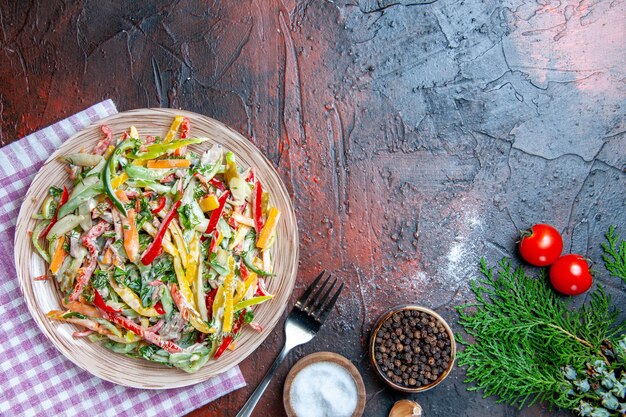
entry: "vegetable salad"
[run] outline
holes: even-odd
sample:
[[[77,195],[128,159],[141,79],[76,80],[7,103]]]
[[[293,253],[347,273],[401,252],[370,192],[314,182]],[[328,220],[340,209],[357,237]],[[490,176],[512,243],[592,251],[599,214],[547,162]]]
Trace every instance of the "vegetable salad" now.
[[[49,311],[48,318],[75,324],[81,328],[74,336],[88,338],[115,352],[195,372],[211,359],[218,359],[226,349],[234,349],[236,340],[245,324],[259,330],[252,307],[274,297],[265,290],[265,280],[272,276],[272,248],[280,215],[279,209],[269,206],[269,197],[252,168],[244,169],[237,165],[235,155],[216,144],[203,154],[197,154],[187,148],[206,139],[190,137],[189,119],[177,116],[165,137],[141,136],[133,126],[117,141],[108,127],[102,126],[103,137],[90,153],[82,152],[62,157],[74,187],[51,187],[37,216],[38,222],[32,233],[33,247],[49,265],[47,273],[36,280],[54,279],[63,295],[63,311]]]

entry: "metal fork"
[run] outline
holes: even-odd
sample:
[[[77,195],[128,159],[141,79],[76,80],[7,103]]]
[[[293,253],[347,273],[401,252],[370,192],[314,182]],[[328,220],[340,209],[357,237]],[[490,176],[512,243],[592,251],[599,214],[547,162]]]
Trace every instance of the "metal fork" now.
[[[297,302],[286,320],[284,329],[285,339],[285,345],[256,389],[236,417],[249,417],[271,380],[275,372],[290,351],[295,347],[309,342],[317,333],[335,304],[343,288],[343,282],[339,287],[327,303],[327,301],[337,282],[336,278],[324,293],[332,275],[330,273],[312,297],[311,295],[327,271],[322,271]]]

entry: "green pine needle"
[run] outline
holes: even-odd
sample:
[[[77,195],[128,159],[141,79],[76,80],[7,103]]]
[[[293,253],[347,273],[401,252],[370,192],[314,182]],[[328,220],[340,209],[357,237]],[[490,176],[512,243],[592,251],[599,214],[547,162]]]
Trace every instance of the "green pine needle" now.
[[[561,408],[573,410],[581,399],[568,395],[571,385],[565,380],[562,369],[568,364],[583,374],[586,364],[599,359],[608,363],[600,348],[604,339],[614,340],[625,328],[624,323],[616,325],[618,313],[611,305],[611,300],[601,287],[592,293],[588,304],[576,310],[569,308],[566,299],[556,294],[549,284],[544,270],[535,278],[526,275],[520,266],[513,270],[510,260],[502,259],[496,272],[488,267],[484,259],[480,262],[483,277],[471,282],[471,289],[476,298],[475,302],[457,307],[460,318],[459,322],[464,328],[469,338],[458,337],[459,343],[465,346],[458,356],[458,366],[467,366],[467,382],[475,384],[469,390],[482,390],[485,396],[496,395],[498,400],[521,408],[539,401]],[[626,281],[626,243],[621,242],[618,249],[618,238],[612,227],[607,235],[608,244],[603,245],[605,263],[610,273]]]
[[[614,226],[611,226],[608,233],[605,235],[608,243],[603,243],[602,247],[604,251],[603,258],[606,268],[612,276],[619,278],[626,283],[626,241],[620,241],[619,237],[615,231]]]

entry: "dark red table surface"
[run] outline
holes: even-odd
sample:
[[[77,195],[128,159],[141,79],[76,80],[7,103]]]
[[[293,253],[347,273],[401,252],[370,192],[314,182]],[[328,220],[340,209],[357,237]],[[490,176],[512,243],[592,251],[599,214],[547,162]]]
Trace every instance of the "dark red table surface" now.
[[[112,98],[120,111],[145,107],[183,108],[219,119],[251,139],[273,163],[293,197],[299,224],[301,260],[293,301],[322,268],[330,270],[349,286],[330,319],[314,341],[295,350],[280,369],[256,409],[255,416],[282,416],[282,384],[291,364],[308,353],[325,350],[344,354],[361,370],[367,390],[366,416],[385,416],[395,399],[416,398],[430,416],[540,416],[557,415],[539,405],[521,412],[466,390],[463,370],[458,368],[436,389],[414,396],[393,392],[375,378],[367,357],[368,332],[378,316],[395,304],[414,302],[436,309],[459,331],[453,306],[470,299],[468,280],[476,275],[480,256],[494,262],[503,256],[513,256],[518,230],[540,221],[552,223],[563,232],[567,249],[600,260],[599,242],[610,224],[615,224],[626,234],[625,193],[626,140],[625,1],[500,2],[496,1],[344,0],[142,1],[23,1],[0,1],[0,143],[4,145],[104,99]],[[233,416],[244,403],[283,344],[281,324],[258,350],[240,365],[249,386],[193,412],[190,416]],[[623,290],[598,267],[600,281],[623,303]]]

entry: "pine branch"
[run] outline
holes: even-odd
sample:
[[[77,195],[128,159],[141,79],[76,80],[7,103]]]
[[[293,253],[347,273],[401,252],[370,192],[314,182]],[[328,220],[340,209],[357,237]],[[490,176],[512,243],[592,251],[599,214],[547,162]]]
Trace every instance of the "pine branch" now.
[[[604,252],[603,257],[604,263],[606,268],[612,276],[619,278],[626,283],[626,241],[621,241],[615,230],[614,226],[611,226],[607,234],[605,235],[608,243],[603,243],[602,246]]]
[[[592,294],[589,306],[576,310],[570,310],[565,302],[549,286],[544,270],[537,278],[526,276],[521,268],[513,270],[509,261],[503,258],[496,273],[488,267],[483,259],[481,263],[482,278],[472,282],[471,287],[477,299],[474,303],[457,307],[460,317],[459,322],[473,341],[459,340],[465,347],[459,355],[459,366],[467,366],[467,382],[476,383],[472,390],[482,389],[485,396],[494,395],[499,397],[499,401],[522,407],[538,401],[547,402],[561,408],[571,409],[576,406],[576,400],[567,394],[568,385],[561,370],[565,365],[571,365],[577,370],[584,370],[585,363],[597,359],[606,360],[602,354],[600,346],[603,340],[614,335],[618,330],[611,328],[618,315],[610,306],[610,300],[601,288]]]

